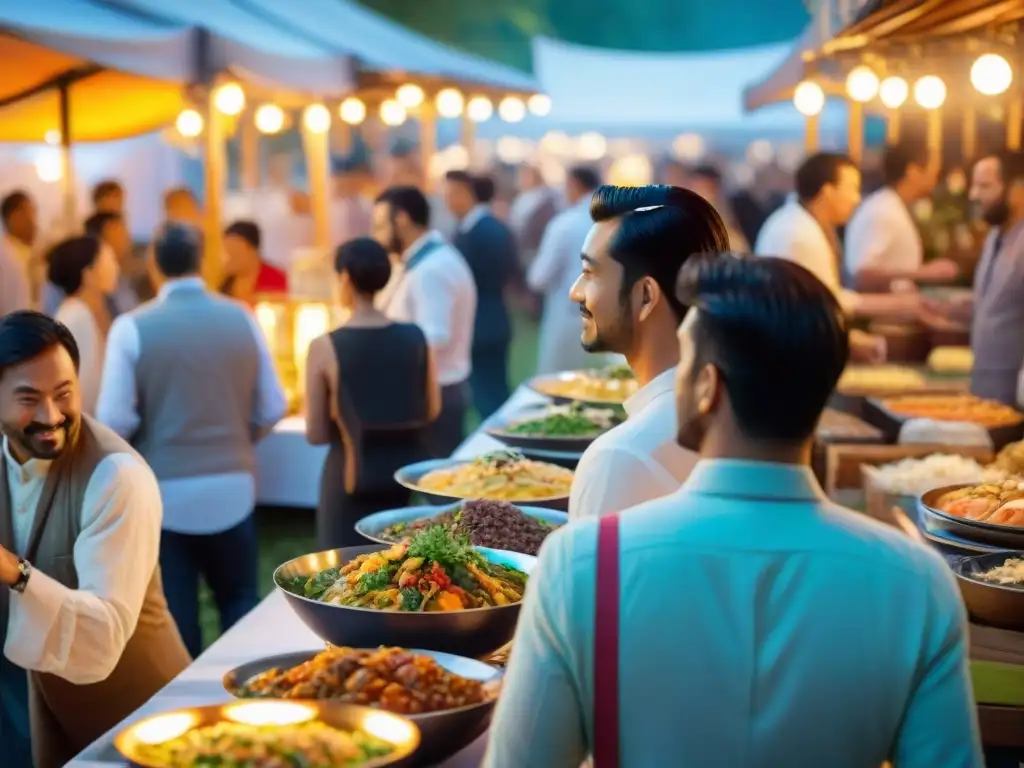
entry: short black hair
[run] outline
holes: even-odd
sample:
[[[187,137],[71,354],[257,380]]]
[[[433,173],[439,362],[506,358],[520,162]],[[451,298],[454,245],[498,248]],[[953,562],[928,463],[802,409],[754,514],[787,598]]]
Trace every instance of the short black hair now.
[[[428,226],[430,221],[430,205],[422,191],[414,186],[395,186],[386,189],[376,199],[375,203],[386,203],[390,208],[393,214],[399,211],[406,213],[414,224],[424,228]]]
[[[225,236],[232,235],[240,237],[251,245],[252,248],[259,251],[261,242],[261,231],[258,225],[252,220],[237,220],[227,227],[224,233]]]
[[[818,152],[805,159],[796,172],[795,177],[796,192],[801,201],[810,201],[817,197],[825,186],[830,184],[834,185],[838,183],[840,171],[845,167],[857,167],[850,157],[844,154],[832,152]]]
[[[90,235],[65,238],[48,251],[46,258],[48,269],[47,276],[49,281],[67,295],[73,295],[81,288],[84,271],[95,263],[101,247],[99,239]]]
[[[474,195],[478,203],[486,205],[490,203],[494,200],[496,193],[496,184],[492,176],[486,175],[480,175],[473,178],[472,183],[472,187]]]
[[[455,169],[457,170],[450,170],[445,173],[445,181],[460,184],[465,186],[475,194],[474,185],[475,178],[471,173],[465,170]]]
[[[54,346],[61,345],[66,349],[77,372],[80,364],[79,349],[72,333],[64,324],[49,316],[33,310],[20,310],[0,316],[0,379],[8,368],[16,366],[33,359]]]
[[[165,226],[158,234],[154,243],[154,259],[161,273],[168,278],[173,278],[196,274],[200,268],[202,256],[202,235],[195,227],[185,224],[173,223]]]
[[[358,293],[368,296],[375,295],[387,285],[391,275],[391,264],[386,249],[374,239],[365,237],[348,240],[337,248],[334,262],[336,274],[347,273],[353,286]]]
[[[691,176],[699,177],[709,179],[717,185],[721,185],[723,177],[721,171],[715,166],[711,164],[705,163],[694,166],[690,172]]]
[[[84,228],[87,235],[100,239],[106,226],[111,223],[121,221],[123,217],[119,214],[114,212],[98,212],[91,215],[84,223]]]
[[[581,165],[577,165],[570,168],[567,173],[568,177],[583,189],[587,191],[591,191],[597,189],[601,184],[601,178],[599,172],[591,166]]]
[[[92,194],[92,200],[94,205],[98,205],[101,200],[106,197],[113,194],[124,194],[124,189],[120,182],[112,179],[106,179],[99,182],[93,187]]]
[[[889,186],[895,185],[905,177],[910,166],[916,165],[923,168],[928,166],[930,159],[930,153],[926,144],[919,142],[902,142],[899,144],[888,146],[885,150],[883,157],[883,172],[885,184]]]
[[[721,218],[710,203],[694,192],[673,186],[622,187],[606,185],[598,188],[591,199],[590,213],[594,223],[617,219],[622,221],[609,246],[609,254],[623,266],[622,295],[626,296],[638,280],[645,276],[653,277],[680,322],[688,308],[676,298],[675,284],[679,270],[689,257],[696,253],[727,251],[729,247],[728,231]]]
[[[6,225],[12,216],[24,205],[30,202],[30,196],[23,190],[19,189],[13,191],[4,197],[0,203],[0,220]]]
[[[720,373],[739,427],[748,438],[797,444],[810,438],[848,360],[849,345],[847,320],[835,296],[811,272],[787,259],[721,253],[692,258],[679,273],[678,299],[696,308],[694,375],[707,364],[714,365]]]

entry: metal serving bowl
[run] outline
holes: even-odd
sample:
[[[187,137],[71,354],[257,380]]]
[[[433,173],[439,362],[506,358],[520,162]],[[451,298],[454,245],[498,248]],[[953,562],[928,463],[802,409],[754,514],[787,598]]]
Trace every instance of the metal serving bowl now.
[[[143,768],[167,768],[163,763],[147,761],[143,753],[145,747],[165,742],[200,728],[230,722],[257,725],[286,725],[315,721],[346,731],[363,731],[391,744],[393,753],[363,764],[358,768],[380,768],[384,766],[413,766],[411,757],[420,744],[420,730],[410,719],[369,707],[330,701],[317,702],[274,700],[260,700],[175,710],[148,717],[125,728],[115,737],[114,746],[131,765]]]
[[[419,728],[422,743],[415,756],[418,762],[430,765],[441,762],[460,751],[486,730],[492,718],[496,695],[483,702],[458,708],[420,714],[405,715]],[[323,649],[270,656],[249,662],[230,671],[222,678],[225,691],[239,698],[245,698],[242,688],[247,681],[271,669],[288,669],[307,662]],[[488,664],[468,658],[432,651],[410,650],[410,653],[430,656],[442,667],[454,674],[485,683],[492,683],[500,680],[502,673]]]
[[[521,603],[448,612],[414,612],[377,610],[370,608],[332,605],[291,593],[283,586],[294,578],[341,566],[363,554],[388,549],[386,545],[373,545],[331,550],[302,556],[286,562],[275,570],[274,581],[298,616],[314,634],[332,645],[360,648],[375,647],[384,644],[407,648],[422,648],[479,659],[496,650],[513,638]],[[477,548],[489,561],[507,565],[529,573],[536,561],[535,557],[518,553]]]
[[[410,523],[435,517],[448,510],[452,505],[442,506],[414,506],[382,511],[363,518],[356,523],[355,530],[361,535],[371,541],[384,544],[394,544],[393,540],[383,538],[383,531],[390,526],[401,523]],[[560,526],[569,522],[567,513],[543,508],[515,505],[525,514],[555,526]]]
[[[1024,632],[1024,583],[1006,585],[985,581],[980,578],[981,574],[1001,565],[1009,558],[1024,558],[1024,552],[1004,551],[962,558],[952,566],[969,614],[980,623],[999,628]]]
[[[1024,550],[1024,527],[995,524],[958,517],[945,512],[937,507],[938,500],[946,493],[963,488],[979,485],[976,483],[963,483],[933,489],[921,495],[918,502],[922,518],[927,518],[929,527],[944,530],[958,537],[994,547],[1010,550]]]
[[[618,399],[597,399],[584,397],[559,395],[553,393],[552,385],[577,379],[590,372],[586,371],[565,371],[557,373],[540,375],[528,381],[526,386],[557,404],[567,404],[575,401],[589,406],[600,407],[622,408],[624,401],[637,390],[629,391],[629,387],[623,386],[623,396]]]
[[[607,430],[599,430],[588,436],[561,436],[527,435],[512,433],[508,431],[511,426],[520,422],[541,419],[551,410],[549,404],[525,409],[516,413],[506,420],[492,424],[485,429],[486,434],[511,447],[519,449],[535,449],[546,451],[581,454],[593,441]],[[607,405],[602,409],[615,411],[615,406]],[[594,408],[592,404],[587,408]]]
[[[442,494],[422,488],[419,483],[420,479],[430,472],[440,469],[449,469],[464,464],[472,463],[472,459],[434,459],[408,465],[399,469],[394,475],[394,479],[402,486],[425,496],[432,504],[445,505],[466,500],[462,497]],[[533,506],[561,510],[568,510],[569,494],[529,500],[522,502]]]

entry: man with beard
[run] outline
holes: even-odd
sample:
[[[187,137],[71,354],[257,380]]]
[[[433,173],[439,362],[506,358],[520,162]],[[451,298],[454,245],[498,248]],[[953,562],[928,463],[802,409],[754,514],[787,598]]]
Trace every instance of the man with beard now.
[[[745,258],[724,254],[693,259],[681,273],[678,300],[693,307],[680,329],[677,386],[679,440],[702,457],[682,489],[614,516],[568,525],[546,539],[524,603],[484,765],[488,768],[575,768],[591,753],[597,765],[658,766],[677,754],[686,765],[750,768],[769,766],[874,766],[979,768],[983,765],[966,657],[966,617],[953,576],[941,557],[892,528],[829,502],[809,469],[815,427],[848,359],[848,328],[832,292],[802,266],[777,258]]]
[[[462,255],[435,230],[430,229],[430,205],[417,187],[406,186],[388,188],[376,200],[372,214],[372,234],[389,252],[395,264],[391,281],[378,296],[377,305],[394,322],[411,322],[421,328],[434,355],[439,382],[442,388],[442,408],[439,416],[428,429],[428,447],[435,457],[448,458],[463,439],[463,423],[471,398],[468,382],[472,368],[471,355],[477,300],[477,291],[472,272]]]
[[[1012,406],[1018,406],[1018,378],[1024,365],[1024,154],[1017,152],[984,156],[974,166],[969,196],[983,219],[991,226],[974,278],[973,297],[925,304],[922,318],[927,325],[940,330],[970,328],[974,363],[970,389],[975,395],[996,400]]]
[[[598,438],[585,451],[578,466],[571,489],[569,513],[571,519],[609,514],[673,492],[686,478],[696,457],[674,443],[675,404],[672,397],[673,371],[679,360],[674,334],[687,309],[675,296],[674,285],[679,268],[691,254],[729,250],[726,226],[708,201],[695,193],[677,187],[657,186],[630,188],[605,185],[596,189],[589,208],[594,223],[582,247],[582,273],[570,289],[570,298],[579,305],[582,318],[581,344],[589,352],[610,352],[624,355],[641,389],[623,404],[629,419]]]
[[[143,704],[186,667],[190,660],[165,603],[157,562],[162,508],[156,480],[143,459],[109,429],[82,415],[77,373],[79,354],[72,334],[62,324],[38,312],[20,311],[0,319],[0,428],[3,434],[3,471],[0,475],[0,630],[3,634],[4,658],[0,658],[0,764],[7,768],[30,768],[29,735],[36,768],[59,767]]]

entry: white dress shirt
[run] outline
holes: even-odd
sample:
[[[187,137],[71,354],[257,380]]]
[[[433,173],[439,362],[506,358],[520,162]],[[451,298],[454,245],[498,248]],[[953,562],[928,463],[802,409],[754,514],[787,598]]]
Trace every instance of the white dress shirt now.
[[[85,303],[75,297],[68,297],[60,305],[55,318],[68,327],[74,337],[79,349],[80,361],[78,376],[83,412],[94,416],[100,388],[105,350],[105,342],[91,310]]]
[[[254,509],[256,492],[255,477],[246,471],[225,474],[164,480],[159,483],[164,509],[164,528],[177,533],[194,534],[211,534],[227,530],[241,523]],[[97,418],[128,441],[140,427],[135,369],[141,353],[139,333],[132,312],[118,317],[110,328],[99,399],[96,411]],[[269,428],[286,415],[287,402],[264,336],[253,315],[248,316],[259,351],[254,424]],[[168,293],[181,287],[202,285],[202,278],[190,277],[170,281],[162,286],[155,301],[161,301]]]
[[[882,269],[909,274],[922,266],[924,258],[923,245],[919,231],[905,202],[892,188],[884,187],[865,198],[853,215],[846,228],[844,249],[847,271],[852,275],[865,268]]]
[[[589,211],[590,197],[585,195],[581,200],[552,219],[545,231],[535,259],[528,270],[527,283],[531,290],[544,296],[544,304],[538,346],[537,374],[544,374],[567,370],[594,367],[600,363],[582,348],[580,339],[582,328],[578,305],[570,299],[569,292],[581,272],[581,253],[583,244],[593,224]]]
[[[597,438],[584,452],[574,475],[569,502],[569,521],[611,514],[676,491],[686,479],[697,461],[697,455],[679,446],[677,442],[677,424],[674,388],[675,368],[662,372],[624,403],[627,420]]]
[[[9,661],[23,669],[53,674],[77,685],[92,684],[106,679],[116,666],[135,628],[158,556],[162,510],[160,491],[151,469],[134,454],[118,453],[102,458],[88,482],[81,508],[81,532],[74,546],[73,559],[79,582],[78,589],[70,589],[39,570],[34,570],[23,593],[12,593],[4,654]],[[12,458],[5,438],[3,452],[11,498],[15,551],[22,556],[27,549],[39,499],[51,462],[35,459],[19,464]]]
[[[381,305],[386,315],[396,322],[414,323],[421,328],[434,355],[440,384],[447,387],[467,380],[471,370],[471,350],[477,300],[476,287],[473,276],[463,256],[436,232],[428,232],[415,241],[403,254],[403,264],[429,243],[438,242],[438,246],[410,271],[400,270]]]

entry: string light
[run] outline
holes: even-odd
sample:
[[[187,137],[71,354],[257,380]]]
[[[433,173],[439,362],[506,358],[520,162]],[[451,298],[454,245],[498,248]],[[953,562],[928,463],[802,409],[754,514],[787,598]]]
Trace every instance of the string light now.
[[[909,96],[909,86],[906,80],[901,77],[895,76],[886,77],[880,84],[879,91],[879,97],[884,106],[890,109],[896,109],[904,104]]]
[[[175,125],[178,133],[184,137],[191,138],[198,136],[202,132],[204,125],[203,117],[195,109],[186,109],[179,114],[176,120]]]
[[[306,129],[312,133],[317,134],[321,134],[325,133],[330,129],[331,121],[331,115],[329,110],[322,104],[318,104],[307,105],[303,115],[303,122]]]
[[[492,102],[488,98],[481,96],[476,96],[469,101],[466,107],[466,113],[470,120],[474,122],[484,122],[488,120],[493,116],[494,110]]]
[[[240,114],[244,108],[246,103],[244,90],[236,83],[228,83],[217,88],[214,94],[214,103],[218,111],[226,115],[231,116]]]
[[[441,117],[449,119],[459,117],[462,113],[465,105],[463,96],[461,92],[454,88],[445,88],[438,93],[435,100],[435,105],[438,113]]]
[[[355,97],[349,97],[342,101],[339,108],[339,116],[343,122],[352,125],[358,125],[364,122],[367,112],[364,102]]]
[[[257,128],[261,133],[268,134],[275,134],[282,130],[285,118],[283,110],[279,107],[273,104],[264,104],[257,109],[254,122]]]
[[[380,117],[382,122],[386,125],[392,127],[401,125],[407,120],[407,113],[405,108],[402,104],[395,100],[385,100],[380,107]]]
[[[822,111],[825,101],[825,95],[820,85],[812,81],[803,81],[795,88],[793,100],[794,105],[799,112],[804,115],[809,117],[818,115]]]
[[[396,92],[396,98],[399,104],[407,110],[411,110],[417,108],[424,102],[425,96],[423,89],[419,86],[415,84],[410,83],[400,86]]]

